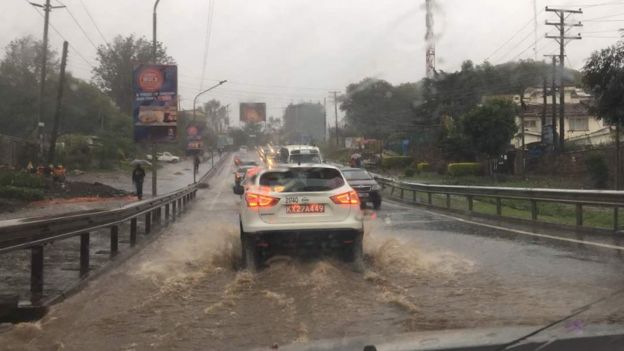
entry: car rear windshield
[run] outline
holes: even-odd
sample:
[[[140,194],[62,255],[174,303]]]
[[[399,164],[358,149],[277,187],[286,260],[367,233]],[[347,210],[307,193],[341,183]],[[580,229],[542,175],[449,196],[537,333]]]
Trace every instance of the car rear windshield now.
[[[330,168],[299,168],[283,171],[272,171],[262,174],[259,181],[259,185],[269,187],[276,192],[304,192],[329,191],[343,186],[345,183],[344,179],[338,170]]]
[[[290,163],[321,163],[320,155],[316,154],[299,154],[297,155],[291,155],[290,158]]]
[[[372,179],[372,178],[369,173],[363,170],[344,170],[343,173],[346,179],[349,180],[368,180]]]

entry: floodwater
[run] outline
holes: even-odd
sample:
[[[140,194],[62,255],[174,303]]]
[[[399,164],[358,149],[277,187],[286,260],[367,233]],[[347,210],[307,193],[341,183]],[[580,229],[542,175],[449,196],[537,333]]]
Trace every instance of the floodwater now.
[[[368,213],[365,241],[366,271],[357,273],[349,265],[331,257],[301,259],[285,256],[273,257],[261,272],[254,274],[240,270],[240,250],[237,209],[239,198],[231,193],[232,171],[229,161],[212,181],[210,189],[201,191],[191,210],[149,246],[123,264],[90,283],[85,289],[54,307],[41,321],[4,327],[4,333],[0,334],[0,345],[8,350],[235,350],[295,343],[308,343],[320,339],[370,335],[391,335],[414,331],[521,325],[541,325],[568,314],[571,310],[624,286],[623,263],[615,256],[486,234],[487,228],[476,228],[448,218],[398,204],[385,203],[382,210]],[[602,321],[607,316],[590,313],[587,321]]]

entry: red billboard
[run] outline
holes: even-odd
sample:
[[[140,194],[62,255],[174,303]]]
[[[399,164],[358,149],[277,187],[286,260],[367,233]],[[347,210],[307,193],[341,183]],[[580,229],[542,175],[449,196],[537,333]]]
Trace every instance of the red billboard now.
[[[266,103],[240,103],[240,121],[247,123],[251,123],[266,122]]]

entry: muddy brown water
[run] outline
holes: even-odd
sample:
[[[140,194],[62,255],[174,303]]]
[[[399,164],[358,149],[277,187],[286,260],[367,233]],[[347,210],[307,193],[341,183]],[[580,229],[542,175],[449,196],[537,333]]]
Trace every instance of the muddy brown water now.
[[[512,325],[540,325],[566,314],[580,302],[578,297],[586,293],[571,291],[564,285],[531,286],[524,280],[514,283],[485,268],[476,257],[439,245],[423,245],[389,226],[387,219],[370,217],[366,224],[365,247],[366,271],[358,273],[349,265],[331,257],[320,257],[303,260],[286,256],[272,257],[263,270],[255,274],[240,270],[240,248],[236,207],[239,199],[230,193],[231,170],[226,166],[211,183],[210,190],[201,191],[189,214],[169,228],[156,241],[122,265],[89,284],[84,290],[52,308],[49,314],[39,322],[0,327],[0,350],[239,350],[276,344],[305,343],[320,339],[368,335],[390,335],[413,331]],[[597,296],[609,289],[597,285],[594,290]]]

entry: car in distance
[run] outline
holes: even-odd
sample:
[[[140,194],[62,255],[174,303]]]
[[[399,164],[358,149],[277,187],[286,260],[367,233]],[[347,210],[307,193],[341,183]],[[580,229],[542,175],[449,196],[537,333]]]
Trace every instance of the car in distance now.
[[[163,162],[165,162],[176,163],[180,161],[180,157],[173,155],[169,152],[164,152],[160,153],[157,153],[157,160]],[[149,154],[146,156],[148,160],[152,160],[152,156],[153,155]]]
[[[236,185],[240,185],[246,174],[249,169],[256,167],[255,165],[241,165],[234,173],[234,180]]]
[[[370,202],[376,210],[380,208],[382,203],[381,188],[372,176],[366,170],[359,168],[343,168],[341,170],[350,186],[357,192],[361,201],[362,207],[365,207],[366,203]]]
[[[306,145],[289,145],[287,146],[283,146],[279,151],[279,156],[278,158],[280,163],[290,164],[291,163],[297,164],[306,163],[322,163],[324,162],[320,151],[318,147]]]
[[[363,223],[359,197],[347,182],[337,167],[321,164],[308,164],[302,165],[284,164],[272,169],[262,169],[245,181],[245,187],[239,186],[234,188],[236,193],[243,196],[240,207],[240,234],[244,267],[254,272],[273,253],[279,249],[295,247],[298,252],[307,249],[339,249],[347,261],[352,262],[356,270],[361,270],[363,266]]]

